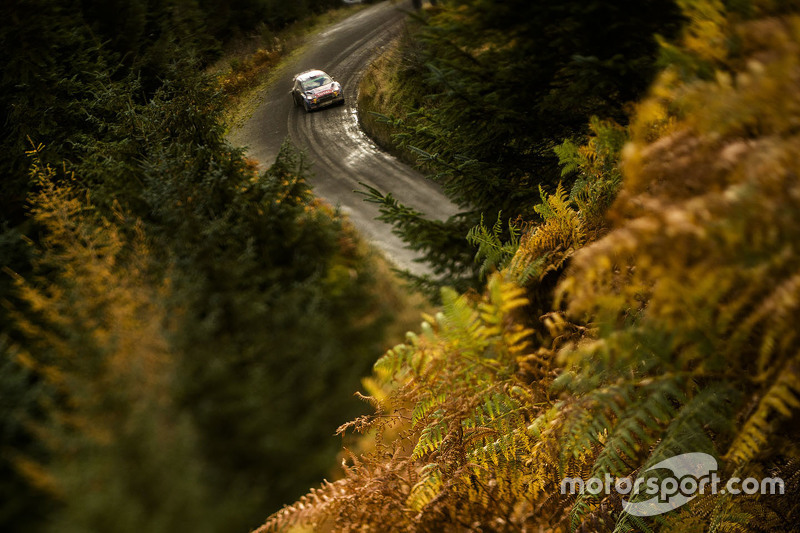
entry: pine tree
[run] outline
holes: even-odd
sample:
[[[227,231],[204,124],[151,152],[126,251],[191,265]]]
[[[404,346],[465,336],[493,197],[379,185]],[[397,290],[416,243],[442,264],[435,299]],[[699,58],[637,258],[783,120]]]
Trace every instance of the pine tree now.
[[[381,191],[368,190],[368,198],[381,206],[382,219],[395,225],[397,234],[425,256],[442,282],[462,287],[476,285],[478,270],[466,258],[475,253],[464,240],[465,232],[479,224],[481,216],[494,221],[501,210],[508,219],[534,219],[539,185],[552,191],[562,179],[555,150],[565,139],[580,142],[593,115],[625,125],[625,106],[643,93],[655,73],[657,46],[655,34],[674,35],[681,19],[672,1],[641,2],[541,4],[527,2],[455,1],[445,2],[417,17],[418,25],[400,53],[402,74],[394,84],[409,107],[402,116],[385,118],[395,128],[394,143],[416,154],[424,171],[441,184],[452,201],[464,212],[443,223],[425,220]],[[411,92],[403,87],[420,87]]]

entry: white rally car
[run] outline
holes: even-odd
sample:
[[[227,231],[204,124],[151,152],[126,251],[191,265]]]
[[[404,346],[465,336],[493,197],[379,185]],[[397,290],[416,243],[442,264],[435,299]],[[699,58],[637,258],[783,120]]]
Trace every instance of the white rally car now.
[[[308,113],[313,110],[335,104],[344,104],[344,97],[341,85],[330,76],[323,71],[314,69],[306,71],[296,75],[293,79],[294,84],[291,93],[293,100],[295,106],[303,106]]]

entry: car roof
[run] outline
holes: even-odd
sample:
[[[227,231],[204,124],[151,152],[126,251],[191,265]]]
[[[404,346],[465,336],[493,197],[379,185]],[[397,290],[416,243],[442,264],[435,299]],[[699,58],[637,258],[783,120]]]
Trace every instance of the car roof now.
[[[294,80],[304,81],[310,78],[322,75],[327,75],[325,72],[317,69],[312,69],[314,70],[309,70],[296,75]]]

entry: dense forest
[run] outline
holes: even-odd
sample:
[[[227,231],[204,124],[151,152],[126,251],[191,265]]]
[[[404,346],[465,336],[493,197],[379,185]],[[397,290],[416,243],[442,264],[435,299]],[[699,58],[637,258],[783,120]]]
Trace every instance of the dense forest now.
[[[446,221],[428,219],[384,190],[359,191],[433,271],[399,285],[343,215],[313,195],[311,162],[287,141],[264,171],[226,140],[226,80],[208,71],[233,41],[252,34],[272,40],[286,26],[341,4],[338,0],[147,1],[31,0],[1,6],[3,187],[0,212],[0,530],[13,532],[444,531],[772,532],[800,529],[800,336],[795,322],[800,306],[800,4],[792,0],[659,0],[543,3],[518,0],[437,0],[410,12],[400,39],[365,72],[359,91],[362,125],[390,149],[439,183],[462,212]],[[702,492],[659,515],[629,512],[631,504],[648,505],[646,494],[563,490],[563,479],[667,480],[663,462],[682,454],[708,454],[722,478],[780,478],[781,494]],[[434,309],[404,338],[391,338],[410,287],[427,291]]]
[[[311,172],[302,154],[287,144],[271,167],[262,174],[225,140],[220,85],[203,68],[221,54],[227,41],[265,25],[275,32],[293,20],[339,3],[254,0],[228,4],[190,0],[105,2],[64,1],[3,2],[0,41],[3,45],[2,94],[3,191],[0,209],[0,302],[0,531],[214,531],[247,531],[331,472],[340,444],[331,436],[339,424],[366,411],[352,395],[384,344],[383,331],[396,307],[370,253],[345,219],[313,197],[306,182]]]

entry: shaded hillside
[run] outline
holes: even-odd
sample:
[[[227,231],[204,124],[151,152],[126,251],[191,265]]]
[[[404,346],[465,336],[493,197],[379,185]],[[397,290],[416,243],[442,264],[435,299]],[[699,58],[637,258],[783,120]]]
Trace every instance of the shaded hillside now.
[[[370,252],[344,218],[314,198],[306,181],[311,171],[304,157],[287,144],[269,170],[261,174],[225,139],[219,85],[201,71],[229,35],[272,22],[269,9],[287,9],[285,3],[262,1],[238,3],[219,14],[220,5],[192,2],[39,2],[3,4],[1,33],[5,62],[1,84],[4,191],[0,211],[0,302],[0,399],[0,528],[4,531],[195,531],[246,530],[258,524],[267,508],[275,509],[330,473],[339,445],[331,436],[338,425],[364,410],[351,394],[384,344],[382,331],[402,301],[392,284],[378,272]],[[276,19],[272,28],[332,2],[308,2],[292,6],[296,14]]]

